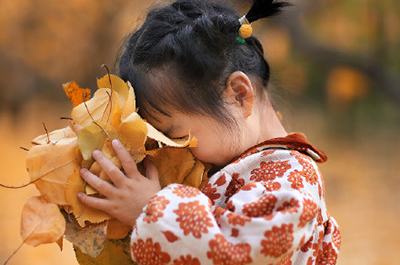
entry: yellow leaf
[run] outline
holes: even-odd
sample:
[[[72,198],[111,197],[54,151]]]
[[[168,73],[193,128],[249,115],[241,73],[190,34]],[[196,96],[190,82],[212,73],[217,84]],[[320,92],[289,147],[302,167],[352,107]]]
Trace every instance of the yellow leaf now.
[[[64,192],[66,186],[66,182],[68,178],[72,173],[79,172],[80,169],[79,162],[76,155],[77,153],[77,137],[71,138],[59,139],[57,143],[53,144],[54,143],[33,146],[29,151],[26,157],[26,165],[31,181],[33,181],[40,193],[50,202],[57,204],[63,205],[67,203],[65,199]]]
[[[128,94],[128,96],[125,104],[122,109],[121,119],[122,121],[124,120],[130,115],[134,112],[136,111],[136,104],[134,91],[130,83],[128,82],[129,89]]]
[[[125,82],[119,77],[111,74],[112,75],[106,75],[99,79],[97,79],[97,85],[99,89],[104,88],[111,88],[116,92],[118,93],[118,100],[121,108],[125,106],[125,103],[128,97],[129,91],[128,93],[129,88],[128,84]],[[110,78],[111,80],[111,85],[110,82]]]
[[[144,151],[144,145],[147,137],[147,133],[148,133],[146,124],[140,117],[136,112],[135,112],[130,115],[122,122],[118,128],[118,135],[120,140],[124,145],[131,153],[140,150]]]
[[[92,152],[95,150],[101,150],[107,138],[107,134],[105,132],[105,128],[104,124],[96,123],[92,123],[82,129],[78,136],[78,146],[84,160],[90,160],[92,157]]]
[[[112,122],[110,121],[113,120],[113,116],[119,113],[118,93],[114,91],[111,95],[111,89],[105,88],[101,88],[96,91],[92,99],[91,99],[84,104],[80,104],[72,109],[71,116],[75,123],[79,125],[84,127],[91,124],[93,121],[100,121],[104,123]]]
[[[36,246],[47,243],[57,242],[64,234],[66,222],[57,205],[46,201],[43,197],[31,197],[23,207],[21,221],[21,235],[25,243],[32,246]]]
[[[57,141],[66,138],[72,138],[76,137],[76,135],[74,131],[70,128],[70,126],[65,127],[65,128],[53,131],[48,134],[49,135],[45,134],[39,136],[32,140],[32,144],[41,145],[43,145],[51,143],[57,143]]]
[[[65,92],[67,96],[70,100],[73,106],[73,107],[77,106],[83,102],[89,100],[90,96],[90,89],[86,88],[80,88],[76,83],[72,81],[73,82],[69,82],[62,85]]]
[[[65,191],[65,196],[67,203],[71,206],[73,214],[81,227],[85,227],[87,221],[91,223],[99,223],[110,219],[111,217],[110,215],[103,211],[95,209],[83,204],[78,198],[77,195],[80,192],[85,192],[85,184],[84,180],[80,176],[78,171],[69,176],[66,186]]]
[[[168,146],[175,147],[195,147],[197,144],[197,140],[196,138],[189,135],[189,139],[187,140],[173,140],[167,137],[162,133],[156,129],[150,124],[146,122],[146,127],[147,125],[148,132],[147,136],[150,138],[154,139]]]

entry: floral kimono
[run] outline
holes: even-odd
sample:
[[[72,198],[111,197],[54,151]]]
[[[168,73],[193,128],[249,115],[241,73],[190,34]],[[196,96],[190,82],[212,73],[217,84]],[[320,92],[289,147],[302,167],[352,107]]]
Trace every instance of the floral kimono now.
[[[131,236],[131,252],[133,260],[142,265],[151,264],[274,264],[336,264],[340,245],[340,232],[337,224],[327,211],[324,199],[324,184],[316,162],[326,162],[325,154],[307,142],[305,136],[300,133],[292,133],[285,137],[268,140],[249,149],[232,162],[210,177],[201,190],[180,184],[169,185],[152,197],[137,220]]]

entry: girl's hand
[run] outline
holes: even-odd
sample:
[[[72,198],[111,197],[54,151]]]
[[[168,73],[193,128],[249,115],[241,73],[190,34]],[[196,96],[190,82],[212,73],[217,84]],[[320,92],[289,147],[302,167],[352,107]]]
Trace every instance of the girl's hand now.
[[[107,198],[98,198],[89,196],[83,193],[78,194],[79,199],[88,206],[105,211],[120,221],[134,227],[136,219],[141,213],[143,208],[154,194],[161,190],[159,182],[157,169],[153,163],[148,159],[144,161],[146,168],[146,177],[140,174],[134,161],[129,153],[121,143],[117,140],[113,140],[112,144],[115,151],[120,160],[126,175],[109,160],[102,152],[97,150],[93,152],[93,156],[112,181],[113,185],[101,179],[86,169],[81,169],[81,175],[83,179],[95,189]]]

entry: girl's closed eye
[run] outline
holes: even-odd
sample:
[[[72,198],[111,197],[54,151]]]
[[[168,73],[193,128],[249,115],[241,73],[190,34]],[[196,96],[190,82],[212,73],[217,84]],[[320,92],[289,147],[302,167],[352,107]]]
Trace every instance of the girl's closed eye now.
[[[188,140],[189,139],[189,135],[184,135],[186,136],[176,137],[171,137],[171,139],[176,140]]]

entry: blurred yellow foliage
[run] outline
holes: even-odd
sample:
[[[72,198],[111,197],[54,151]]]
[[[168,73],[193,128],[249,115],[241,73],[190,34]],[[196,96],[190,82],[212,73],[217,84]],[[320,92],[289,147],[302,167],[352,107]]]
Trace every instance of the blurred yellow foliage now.
[[[332,69],[329,74],[327,84],[327,91],[328,101],[332,108],[337,108],[346,107],[347,105],[355,100],[360,99],[364,97],[368,94],[368,86],[369,86],[367,77],[363,74],[349,67],[337,67]]]

